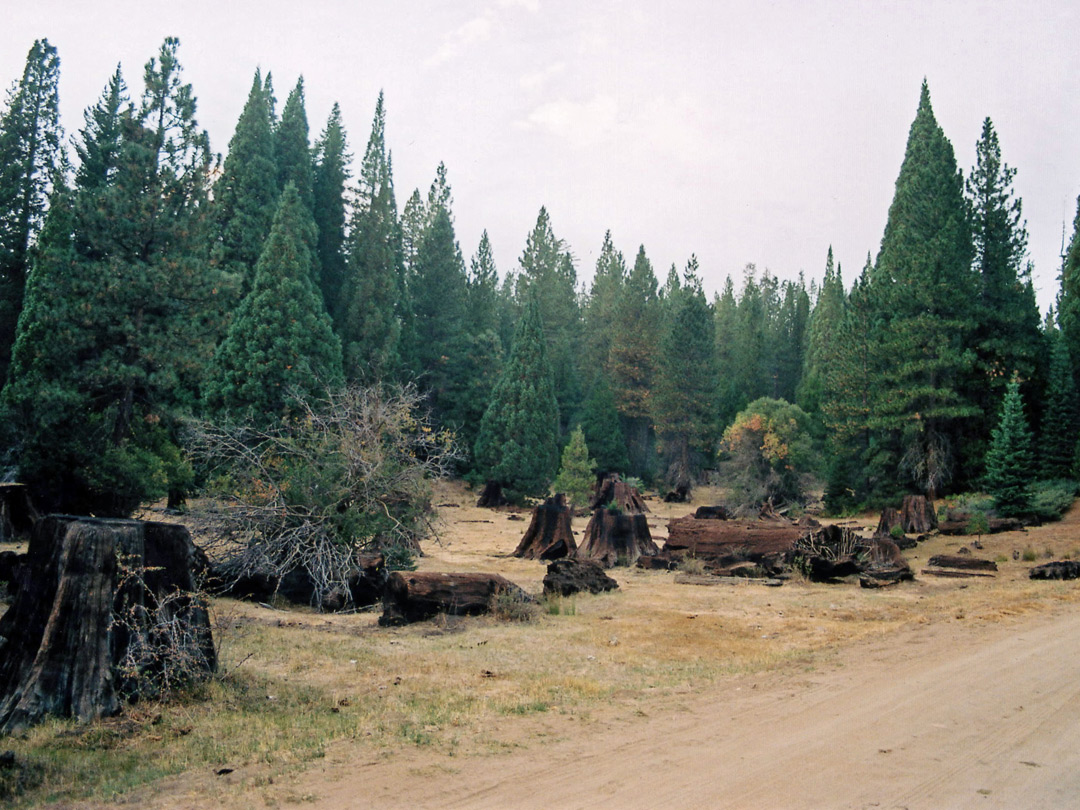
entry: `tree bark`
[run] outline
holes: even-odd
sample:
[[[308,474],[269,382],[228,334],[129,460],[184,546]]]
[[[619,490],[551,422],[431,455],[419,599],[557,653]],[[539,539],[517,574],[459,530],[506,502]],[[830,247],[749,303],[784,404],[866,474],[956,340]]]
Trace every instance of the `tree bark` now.
[[[490,612],[493,597],[502,592],[518,594],[526,598],[520,588],[499,575],[476,573],[424,573],[399,571],[391,574],[384,591],[383,600],[384,613],[379,620],[380,626],[397,626],[428,619],[440,614],[457,615],[476,615]]]
[[[924,496],[920,495],[906,495],[903,501],[900,516],[900,523],[905,533],[912,534],[926,534],[937,528],[937,518],[933,503]]]
[[[659,549],[652,539],[646,515],[620,512],[605,508],[598,508],[594,513],[587,527],[583,541],[576,554],[577,559],[594,560],[606,568],[618,565],[633,566],[640,556],[659,554]]]
[[[789,522],[759,522],[700,520],[692,517],[670,519],[668,526],[668,539],[665,545],[665,551],[680,551],[696,557],[719,561],[731,558],[756,560],[768,556],[785,555],[793,549],[796,541],[806,531],[797,525]]]
[[[39,520],[31,537],[23,586],[0,623],[0,734],[37,724],[48,714],[89,720],[117,713],[124,698],[152,678],[206,677],[217,667],[207,607],[197,596],[192,570],[195,554],[187,529],[179,525],[53,515]],[[183,643],[183,649],[171,649],[173,643]]]
[[[634,514],[649,512],[648,508],[637,489],[622,481],[617,474],[610,474],[603,479],[590,506],[593,510],[613,504],[624,512]]]
[[[526,559],[553,560],[573,556],[577,549],[572,529],[572,512],[563,494],[559,493],[535,507],[530,525],[513,554],[516,557]]]

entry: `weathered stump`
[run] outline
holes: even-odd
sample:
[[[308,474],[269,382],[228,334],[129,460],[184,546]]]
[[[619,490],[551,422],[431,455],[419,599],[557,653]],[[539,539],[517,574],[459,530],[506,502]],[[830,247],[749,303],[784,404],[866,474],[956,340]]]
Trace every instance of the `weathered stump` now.
[[[206,677],[217,667],[207,608],[197,596],[192,570],[195,551],[186,528],[179,525],[52,515],[39,520],[31,537],[22,587],[0,622],[0,734],[36,724],[48,714],[87,720],[117,713],[125,696],[142,694],[148,686],[166,689],[183,680]]]
[[[877,528],[874,533],[874,537],[881,538],[890,538],[894,530],[898,527],[903,532],[903,526],[900,513],[895,509],[891,507],[887,507],[883,509]]]
[[[558,594],[562,596],[569,596],[583,591],[595,594],[619,588],[617,581],[607,575],[600,564],[592,560],[566,559],[551,562],[543,581],[544,594]]]
[[[863,538],[848,528],[831,525],[805,535],[798,540],[792,554],[792,559],[798,558],[802,559],[802,568],[813,581],[828,581],[858,574],[863,587],[878,587],[884,583],[892,583],[914,579],[912,571],[895,543],[886,538],[875,537],[869,540]]]
[[[572,529],[572,513],[563,493],[558,493],[535,507],[530,525],[513,554],[516,557],[526,559],[552,560],[571,556],[578,550]]]
[[[36,523],[41,518],[30,497],[28,488],[24,484],[12,483],[0,483],[0,542],[15,542],[28,540]]]
[[[649,511],[639,491],[625,482],[616,474],[610,474],[603,479],[598,486],[597,493],[590,504],[591,509],[596,509],[614,504],[617,509],[633,514],[644,513]]]
[[[477,507],[488,507],[490,508],[507,505],[509,503],[503,494],[501,482],[493,481],[487,481],[477,502]]]
[[[921,495],[908,495],[904,497],[900,515],[900,523],[904,532],[908,534],[924,535],[937,528],[937,518],[932,501]]]
[[[428,619],[440,614],[456,615],[477,615],[490,612],[494,597],[503,592],[519,595],[523,600],[529,599],[520,588],[500,575],[477,573],[427,573],[398,571],[390,575],[383,596],[384,613],[379,620],[380,626],[397,626]]]
[[[616,565],[633,566],[641,556],[658,554],[659,549],[652,539],[646,515],[640,513],[632,514],[605,508],[597,508],[586,529],[584,538],[576,553],[576,558],[594,560],[607,569]]]

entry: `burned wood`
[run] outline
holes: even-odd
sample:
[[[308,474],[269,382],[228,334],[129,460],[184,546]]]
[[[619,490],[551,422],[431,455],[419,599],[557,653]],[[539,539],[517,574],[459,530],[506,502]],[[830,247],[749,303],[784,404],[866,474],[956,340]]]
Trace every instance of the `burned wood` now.
[[[948,555],[934,555],[928,561],[929,566],[940,568],[948,568],[960,570],[993,571],[998,571],[997,563],[991,560],[983,559],[970,556]]]
[[[957,517],[950,514],[950,519],[939,523],[938,530],[941,534],[952,536],[974,534],[993,534],[1014,531],[1023,531],[1025,527],[1023,522],[1016,518],[989,518],[986,522],[983,531],[976,532],[972,531],[973,524],[971,517]]]
[[[33,503],[28,489],[25,485],[17,483],[0,483],[0,542],[7,543],[28,541],[40,516]]]
[[[633,566],[640,556],[659,554],[659,549],[652,539],[646,514],[630,514],[607,508],[598,508],[594,513],[586,529],[584,538],[575,555],[577,559],[594,560],[606,568],[618,565]]]
[[[515,557],[526,559],[552,560],[571,556],[576,552],[577,548],[572,529],[572,513],[564,495],[558,493],[535,507],[530,525],[513,553]]]
[[[606,574],[600,564],[591,560],[571,559],[555,560],[550,563],[543,581],[544,594],[557,594],[563,596],[568,596],[581,592],[596,594],[612,590],[618,589],[618,582]]]
[[[500,575],[477,573],[427,573],[398,571],[391,574],[384,592],[383,601],[384,612],[379,621],[379,626],[397,626],[428,619],[440,614],[453,615],[477,615],[489,612],[494,598],[502,592],[514,594],[525,600],[529,599],[520,588]]]

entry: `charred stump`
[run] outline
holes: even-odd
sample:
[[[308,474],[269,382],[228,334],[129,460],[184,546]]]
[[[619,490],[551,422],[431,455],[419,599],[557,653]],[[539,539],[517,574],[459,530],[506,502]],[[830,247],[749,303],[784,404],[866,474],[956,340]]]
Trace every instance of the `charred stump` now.
[[[39,520],[32,535],[24,571],[24,584],[0,622],[0,734],[34,725],[48,715],[92,719],[117,713],[124,699],[167,690],[184,681],[206,677],[217,667],[206,604],[197,596],[192,570],[195,554],[187,529],[178,525],[125,520],[97,519],[52,515]]]
[[[877,528],[874,534],[875,538],[891,538],[894,531],[898,528],[902,533],[903,527],[900,512],[890,506],[883,509]]]
[[[526,559],[553,560],[573,556],[577,549],[572,529],[572,512],[564,494],[558,493],[535,507],[530,525],[513,554],[516,557]]]
[[[590,509],[596,509],[614,504],[615,508],[631,514],[644,513],[649,511],[639,491],[634,487],[621,480],[617,474],[611,474],[604,477],[598,486],[597,493],[590,505]]]
[[[391,574],[383,595],[383,614],[379,620],[379,626],[398,626],[428,619],[440,614],[459,616],[484,614],[491,610],[493,600],[501,593],[514,594],[524,600],[529,600],[522,590],[501,575],[476,573],[424,573],[399,571]]]
[[[652,539],[646,515],[640,513],[632,514],[605,507],[596,509],[586,529],[585,536],[575,555],[577,559],[594,560],[607,569],[616,565],[633,566],[640,556],[650,556],[659,553],[659,549]]]
[[[904,532],[908,534],[925,535],[937,528],[937,518],[932,501],[921,495],[908,495],[904,498],[900,514],[900,523]]]
[[[805,535],[796,542],[792,557],[812,581],[830,581],[858,574],[862,587],[879,587],[913,579],[914,575],[896,544],[887,538],[875,537],[869,540],[844,527],[831,525]]]
[[[487,481],[477,502],[477,507],[486,507],[490,508],[508,505],[509,501],[504,496],[501,483],[496,481]]]
[[[568,596],[581,592],[596,594],[619,588],[617,581],[605,574],[602,566],[594,560],[567,559],[554,561],[550,563],[543,581],[544,594],[557,594],[563,596]]]
[[[0,487],[0,542],[9,543],[29,540],[34,526],[40,517],[30,497],[29,490],[24,484],[12,483],[2,483]]]

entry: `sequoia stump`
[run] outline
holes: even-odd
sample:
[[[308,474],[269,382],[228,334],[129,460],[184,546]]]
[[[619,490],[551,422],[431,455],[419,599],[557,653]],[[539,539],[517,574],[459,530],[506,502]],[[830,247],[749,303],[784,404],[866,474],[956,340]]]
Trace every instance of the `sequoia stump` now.
[[[607,569],[619,564],[633,566],[639,557],[659,554],[659,549],[651,537],[646,514],[632,514],[604,507],[596,509],[586,529],[584,538],[575,555],[578,559],[594,560]]]
[[[900,515],[900,523],[905,533],[919,535],[926,534],[937,528],[937,518],[932,501],[921,495],[908,495],[904,497]]]
[[[530,525],[513,554],[515,557],[532,560],[537,559],[547,561],[573,556],[577,549],[572,529],[572,512],[564,494],[558,493],[535,507]]]
[[[117,713],[125,696],[138,694],[144,684],[208,676],[217,667],[207,607],[197,595],[192,569],[195,551],[186,527],[170,524],[51,515],[39,520],[30,539],[22,586],[0,622],[0,735],[36,724],[48,714],[87,720]]]
[[[612,505],[616,508],[625,512],[634,514],[649,512],[648,508],[638,490],[624,481],[616,474],[608,474],[599,484],[596,495],[590,504],[590,508],[595,509]]]

